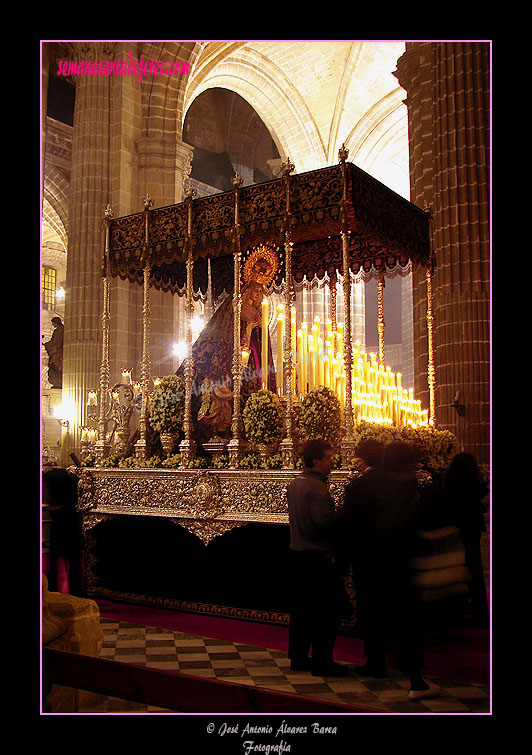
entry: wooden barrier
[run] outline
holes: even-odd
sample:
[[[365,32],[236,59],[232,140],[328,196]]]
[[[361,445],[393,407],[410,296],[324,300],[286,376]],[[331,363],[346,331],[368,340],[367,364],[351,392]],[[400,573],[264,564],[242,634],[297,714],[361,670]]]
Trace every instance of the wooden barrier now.
[[[383,713],[382,709],[364,707],[300,697],[292,694],[218,680],[206,679],[183,674],[70,653],[50,648],[43,648],[42,661],[43,690],[48,690],[53,683],[91,691],[121,699],[152,705],[183,713],[313,713],[326,714]]]

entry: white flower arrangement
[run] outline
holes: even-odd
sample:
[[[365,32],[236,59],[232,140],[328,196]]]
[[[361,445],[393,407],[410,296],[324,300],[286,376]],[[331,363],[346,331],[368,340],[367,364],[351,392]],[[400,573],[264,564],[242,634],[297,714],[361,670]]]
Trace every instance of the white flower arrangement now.
[[[334,443],[338,442],[341,425],[341,407],[339,399],[331,389],[320,385],[305,395],[302,401],[299,421],[301,429],[307,439],[319,438]]]
[[[270,444],[278,441],[281,437],[283,429],[283,414],[282,407],[277,396],[272,392],[266,389],[260,389],[248,398],[242,415],[247,439],[256,444]]]
[[[160,382],[151,395],[149,400],[150,422],[153,428],[161,433],[176,433],[181,429],[184,416],[184,404],[185,392],[183,380],[177,376],[173,375],[162,378]]]
[[[424,467],[435,472],[443,472],[448,468],[454,456],[458,451],[458,442],[456,436],[448,430],[439,430],[431,426],[423,426],[418,428],[397,426],[388,426],[375,423],[361,422],[354,430],[354,438],[357,445],[362,439],[373,438],[385,446],[395,441],[401,441],[413,444],[420,450],[422,463]]]

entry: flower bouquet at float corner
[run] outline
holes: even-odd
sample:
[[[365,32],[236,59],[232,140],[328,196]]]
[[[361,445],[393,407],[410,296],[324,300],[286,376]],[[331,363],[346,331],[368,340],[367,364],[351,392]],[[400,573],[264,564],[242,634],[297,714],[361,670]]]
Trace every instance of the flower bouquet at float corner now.
[[[341,407],[339,399],[331,389],[323,386],[318,386],[304,396],[301,405],[299,420],[300,428],[307,440],[318,438],[336,444],[339,440],[341,425]]]
[[[179,376],[171,375],[162,378],[150,396],[149,402],[150,422],[151,426],[159,432],[162,445],[168,457],[174,447],[183,423],[185,407],[185,388],[183,380]]]
[[[396,441],[400,441],[412,444],[419,450],[421,463],[424,469],[433,472],[442,474],[446,471],[458,449],[458,442],[456,436],[448,430],[440,430],[431,426],[423,426],[415,428],[410,426],[388,426],[377,423],[371,423],[363,421],[354,428],[354,438],[356,446],[362,440],[371,438],[377,440],[384,446]]]
[[[283,430],[283,409],[277,396],[271,391],[267,389],[260,389],[248,398],[242,416],[247,439],[256,446],[261,455],[263,463],[281,437]]]

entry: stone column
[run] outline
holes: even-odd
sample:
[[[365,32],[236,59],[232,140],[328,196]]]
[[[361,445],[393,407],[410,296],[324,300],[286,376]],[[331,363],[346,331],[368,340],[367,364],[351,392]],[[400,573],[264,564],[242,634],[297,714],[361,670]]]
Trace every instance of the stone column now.
[[[102,220],[105,208],[109,200],[109,123],[111,76],[80,75],[76,80],[76,97],[73,132],[69,214],[69,236],[66,287],[63,384],[63,403],[68,402],[72,410],[69,429],[69,446],[72,451],[79,446],[79,429],[84,424],[88,390],[97,388],[99,381],[99,368],[101,356],[101,342],[102,260],[105,240]],[[72,45],[72,57],[81,60],[111,60],[113,56],[112,44],[103,42],[91,42]]]
[[[433,216],[433,242],[435,265],[433,280],[434,347],[436,375],[436,425],[456,433],[464,447],[485,464],[489,459],[490,415],[490,354],[489,325],[490,317],[489,124],[490,47],[480,42],[430,43],[407,43],[405,54],[399,59],[395,75],[407,93],[410,152],[411,201],[421,207],[428,206]],[[414,328],[416,392],[428,407],[427,372],[427,293],[424,271],[414,275]],[[465,405],[465,421],[461,427],[454,405],[456,397]]]

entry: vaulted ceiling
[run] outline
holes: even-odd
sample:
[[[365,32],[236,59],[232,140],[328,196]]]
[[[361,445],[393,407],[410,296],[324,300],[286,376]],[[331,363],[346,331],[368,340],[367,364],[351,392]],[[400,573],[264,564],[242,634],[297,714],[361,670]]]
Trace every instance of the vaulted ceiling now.
[[[185,114],[197,97],[207,90],[218,86],[236,92],[250,104],[268,128],[282,158],[290,157],[298,172],[320,168],[337,162],[339,149],[344,143],[350,151],[349,159],[404,196],[408,196],[408,144],[406,107],[403,102],[405,94],[393,74],[398,59],[406,49],[403,41],[342,40],[336,41],[281,41],[217,41],[204,44],[196,60],[186,87],[184,106]]]

